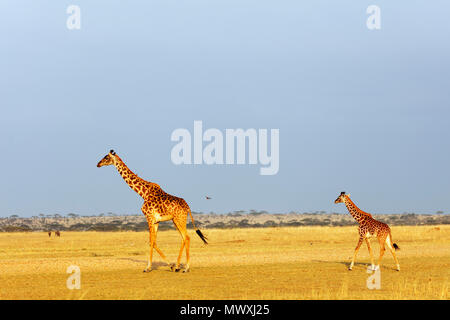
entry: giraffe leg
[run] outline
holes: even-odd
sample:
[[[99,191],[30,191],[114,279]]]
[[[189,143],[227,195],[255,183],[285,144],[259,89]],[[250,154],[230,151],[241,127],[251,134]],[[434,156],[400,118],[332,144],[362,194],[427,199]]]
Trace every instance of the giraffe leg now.
[[[165,256],[161,250],[157,247],[156,242],[154,245],[154,248],[158,253],[161,257],[165,263],[167,263],[168,266],[172,265],[170,264]]]
[[[167,259],[163,253],[158,247],[156,242],[156,238],[159,225],[159,223],[155,223],[157,224],[154,224],[154,233],[155,235],[154,248],[158,253],[166,264],[169,266],[170,266],[170,264]]]
[[[175,267],[174,266],[174,271],[176,272],[180,271],[180,264],[183,252],[183,250],[185,246],[185,241],[186,240],[182,239],[179,253]]]
[[[148,264],[144,272],[150,272],[152,268],[152,263],[153,249],[155,245],[156,239],[156,230],[155,225],[152,221],[148,221],[149,227],[149,237],[150,247]]]
[[[367,245],[371,260],[371,268],[374,272],[375,268],[373,256],[373,252],[371,247],[370,242],[368,238],[365,239]]]
[[[152,261],[153,250],[154,248],[156,250],[163,260],[169,266],[171,265],[170,264],[167,260],[167,259],[163,253],[157,246],[156,241],[157,233],[159,225],[158,223],[152,223],[151,227],[150,228],[150,253],[148,265],[144,272],[149,272],[151,271]],[[152,248],[153,245],[153,249]]]
[[[173,221],[182,238],[182,242],[181,245],[180,250],[175,268],[176,273],[180,270],[180,264],[183,252],[183,250],[186,246],[186,251],[187,261],[186,266],[184,272],[188,272],[189,270],[189,247],[190,239],[188,235],[187,236],[186,223],[186,219],[181,219],[182,221],[178,219],[174,219]]]
[[[354,253],[350,266],[349,265],[349,270],[352,270],[357,253],[363,241],[363,239],[361,236],[358,241],[358,243],[355,249]]]
[[[397,267],[397,271],[400,271],[400,266],[397,257],[396,258],[395,248],[392,247],[390,236],[388,236],[386,240],[386,243],[393,256],[395,262]]]
[[[375,269],[378,270],[380,267],[381,261],[383,257],[385,250],[385,239],[379,238],[380,248],[380,255],[378,261],[378,263]]]
[[[190,248],[190,238],[186,233],[185,236],[185,240],[186,258],[186,266],[184,271],[182,272],[189,272],[190,270],[190,264],[189,266],[190,260],[189,250]]]
[[[144,272],[148,272],[152,271],[152,267],[153,249],[155,249],[160,255],[167,264],[169,264],[166,258],[162,252],[156,245],[156,240],[158,227],[158,223],[154,223],[153,221],[149,221],[149,235],[150,247],[148,264]]]

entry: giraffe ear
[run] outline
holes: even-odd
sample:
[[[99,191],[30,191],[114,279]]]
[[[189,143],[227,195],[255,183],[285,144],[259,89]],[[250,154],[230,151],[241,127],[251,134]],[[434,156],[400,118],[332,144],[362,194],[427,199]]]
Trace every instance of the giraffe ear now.
[[[117,154],[115,153],[114,150],[110,150],[110,153],[113,155]]]
[[[340,193],[342,194],[340,195],[345,195],[345,191],[344,191]]]

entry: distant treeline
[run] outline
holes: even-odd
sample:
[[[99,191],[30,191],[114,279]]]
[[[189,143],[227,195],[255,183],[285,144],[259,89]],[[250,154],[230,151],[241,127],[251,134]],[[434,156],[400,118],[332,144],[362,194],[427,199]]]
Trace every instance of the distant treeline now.
[[[56,215],[42,215],[29,218],[21,218],[16,215],[5,218],[0,218],[0,232],[52,231],[145,231],[149,229],[144,215],[124,215],[120,216],[110,213],[105,215],[91,216],[80,216],[72,213],[66,216]],[[255,228],[295,226],[341,226],[356,225],[356,221],[348,214],[326,213],[322,211],[309,213],[270,214],[264,211],[257,211],[253,210],[249,212],[237,211],[228,214],[200,213],[193,213],[197,224],[203,228]],[[395,214],[383,214],[373,215],[376,219],[392,225],[427,225],[450,224],[450,215],[439,212],[435,214],[417,214],[413,213]],[[169,221],[160,223],[160,230],[174,229],[173,223]],[[187,227],[191,227],[190,220]]]

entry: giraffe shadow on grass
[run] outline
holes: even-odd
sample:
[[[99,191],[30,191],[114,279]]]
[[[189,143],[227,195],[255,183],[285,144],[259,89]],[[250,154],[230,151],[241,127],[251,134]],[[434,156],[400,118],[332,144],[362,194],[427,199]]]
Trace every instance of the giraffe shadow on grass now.
[[[156,270],[160,268],[161,266],[161,270],[167,269],[166,271],[172,272],[165,262],[161,262],[163,261],[159,262],[153,262],[152,265],[152,270]],[[147,260],[142,260],[130,258],[117,258],[115,259],[121,260],[125,260],[130,261],[141,264],[145,264],[149,261]],[[180,269],[186,268],[184,264],[180,264]]]
[[[313,262],[324,263],[338,264],[345,265],[347,269],[350,265],[351,262],[349,261],[332,261],[316,260],[312,260]],[[360,262],[356,262],[355,261],[354,266],[360,266],[366,269],[372,265],[369,263]],[[385,269],[392,270],[396,271],[397,270],[393,267],[385,266],[386,265],[381,265],[381,269]]]

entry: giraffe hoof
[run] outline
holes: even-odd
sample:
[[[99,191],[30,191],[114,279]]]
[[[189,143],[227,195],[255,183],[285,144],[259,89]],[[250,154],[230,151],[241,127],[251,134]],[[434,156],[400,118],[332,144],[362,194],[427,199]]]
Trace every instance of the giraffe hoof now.
[[[148,273],[152,271],[151,268],[147,268],[143,270],[144,273]]]
[[[180,268],[176,268],[175,271],[175,272],[179,272],[180,270]]]
[[[183,273],[187,273],[191,271],[190,270],[189,268],[184,270],[183,269]]]

